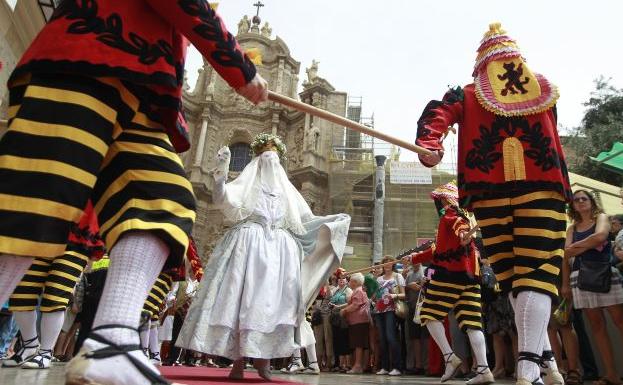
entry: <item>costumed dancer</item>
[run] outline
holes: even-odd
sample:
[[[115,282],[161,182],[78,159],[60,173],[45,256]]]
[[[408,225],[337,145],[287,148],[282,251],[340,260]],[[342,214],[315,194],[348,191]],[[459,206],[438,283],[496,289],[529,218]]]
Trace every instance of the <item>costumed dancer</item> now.
[[[141,308],[149,290],[163,269],[179,265],[184,256],[195,217],[195,197],[178,154],[190,148],[181,103],[185,53],[189,39],[211,65],[239,94],[256,103],[267,99],[266,83],[217,14],[205,0],[100,0],[84,1],[68,0],[60,2],[55,12],[23,56],[9,79],[9,126],[0,143],[0,280],[0,303],[6,300],[33,262],[33,257],[49,259],[63,254],[70,226],[79,220],[88,198],[92,200],[111,260],[106,282],[91,337],[85,341],[82,351],[66,367],[67,383],[136,384],[167,383],[141,352],[137,330]]]
[[[347,236],[350,217],[344,214],[315,217],[306,202],[289,180],[280,162],[286,155],[286,147],[276,135],[260,134],[252,142],[251,147],[255,156],[235,180],[226,184],[229,159],[221,163],[214,174],[215,182],[213,200],[221,209],[227,221],[234,224],[217,244],[205,269],[204,282],[190,308],[176,345],[194,350],[235,360],[230,378],[243,378],[244,357],[253,358],[254,365],[263,378],[270,379],[269,362],[270,358],[290,356],[294,350],[314,342],[310,326],[302,327],[305,311],[312,303],[330,274],[340,263]],[[227,153],[224,148],[218,153]]]
[[[51,259],[35,258],[33,263],[9,299],[9,310],[14,313],[15,319],[20,331],[20,348],[9,358],[1,363],[3,367],[21,367],[27,369],[49,369],[52,358],[52,351],[63,326],[66,310],[75,288],[80,279],[89,259],[99,259],[105,254],[104,244],[98,232],[97,218],[89,201],[79,222],[73,225],[70,231],[66,248],[63,255]],[[40,334],[37,333],[37,306],[41,313]]]
[[[445,359],[445,370],[440,382],[445,382],[453,378],[463,362],[453,351],[446,336],[443,321],[453,309],[459,327],[468,336],[476,361],[476,376],[466,382],[470,385],[493,384],[494,378],[488,366],[486,354],[486,343],[482,328],[481,290],[479,280],[478,252],[475,244],[469,235],[470,225],[466,212],[458,208],[458,193],[456,184],[452,182],[435,188],[430,194],[435,203],[440,219],[435,243],[428,249],[405,257],[404,261],[414,264],[430,262],[429,269],[434,270],[431,279],[427,284],[426,296],[420,312],[420,318],[439,347]]]
[[[200,280],[203,273],[200,259],[197,253],[196,247],[192,238],[190,238],[189,246],[186,253],[185,264],[177,268],[164,272],[160,273],[151,289],[143,306],[143,314],[146,314],[146,319],[139,329],[140,333],[141,346],[145,355],[149,358],[154,365],[161,366],[160,347],[160,342],[158,336],[158,328],[161,322],[161,315],[166,309],[166,303],[171,303],[174,299],[179,287],[179,282],[185,280],[187,276],[186,270],[190,270],[189,279]]]
[[[571,193],[567,170],[558,134],[555,104],[559,96],[557,88],[543,76],[532,72],[523,58],[514,40],[510,38],[497,22],[490,25],[480,45],[473,73],[475,83],[449,90],[441,101],[430,101],[418,122],[417,144],[433,152],[427,156],[420,155],[420,162],[432,168],[443,156],[442,139],[449,127],[458,123],[458,184],[461,207],[472,210],[480,226],[486,253],[502,290],[509,293],[514,310],[519,342],[517,385],[541,384],[539,365],[543,356],[549,357],[550,345],[546,332],[552,300],[557,300],[557,287],[564,247],[566,222],[565,205],[570,201]],[[554,359],[545,359],[547,384],[561,384],[562,380]]]

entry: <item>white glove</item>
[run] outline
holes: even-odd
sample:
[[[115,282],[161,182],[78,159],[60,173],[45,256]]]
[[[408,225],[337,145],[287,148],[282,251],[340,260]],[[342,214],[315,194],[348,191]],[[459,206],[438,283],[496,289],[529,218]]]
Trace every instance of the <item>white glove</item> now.
[[[244,86],[237,89],[236,92],[247,99],[254,104],[266,101],[268,97],[268,88],[266,80],[263,79],[259,73],[256,73],[255,77],[248,83]]]
[[[215,160],[217,164],[213,170],[213,175],[216,181],[225,181],[227,178],[230,163],[231,155],[230,149],[226,146],[224,146],[218,150]]]

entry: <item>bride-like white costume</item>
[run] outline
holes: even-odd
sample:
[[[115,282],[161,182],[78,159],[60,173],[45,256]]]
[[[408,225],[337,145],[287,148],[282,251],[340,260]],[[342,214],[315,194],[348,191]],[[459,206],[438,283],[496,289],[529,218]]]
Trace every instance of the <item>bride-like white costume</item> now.
[[[314,216],[304,199],[290,182],[279,161],[275,146],[269,146],[254,152],[259,153],[233,182],[225,184],[228,162],[215,173],[214,202],[218,204],[229,222],[235,223],[218,242],[205,269],[202,286],[189,311],[176,344],[193,350],[237,360],[231,377],[242,377],[240,359],[246,357],[265,359],[290,356],[294,349],[313,343],[313,334],[308,323],[304,322],[304,312],[311,303],[330,274],[340,263],[346,241],[350,219],[346,213],[321,217]],[[256,365],[262,376],[269,375]]]

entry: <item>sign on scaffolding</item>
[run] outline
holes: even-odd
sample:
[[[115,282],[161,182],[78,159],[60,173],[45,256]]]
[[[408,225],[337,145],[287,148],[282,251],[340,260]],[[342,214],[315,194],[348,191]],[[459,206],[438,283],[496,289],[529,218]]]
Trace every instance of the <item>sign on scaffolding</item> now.
[[[424,166],[418,162],[406,162],[392,161],[390,164],[390,184],[432,184],[432,174],[431,169]]]

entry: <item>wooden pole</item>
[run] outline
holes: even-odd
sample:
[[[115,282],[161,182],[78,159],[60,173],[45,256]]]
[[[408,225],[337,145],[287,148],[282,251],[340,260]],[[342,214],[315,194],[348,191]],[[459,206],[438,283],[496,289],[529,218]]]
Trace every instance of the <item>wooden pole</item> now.
[[[422,155],[432,155],[430,151],[424,148],[383,133],[383,132],[371,129],[363,125],[343,117],[282,95],[269,90],[268,93],[268,99],[275,102],[326,120],[336,124],[344,126],[356,131],[382,140]]]
[[[403,262],[401,258],[394,261],[392,261],[382,264],[375,265],[355,270],[343,273],[344,276],[351,275],[357,273],[361,273],[370,271],[377,268],[382,268],[386,266],[391,266],[397,263]],[[468,237],[472,237],[475,232],[479,229],[479,225],[476,225],[467,232],[466,236]]]

